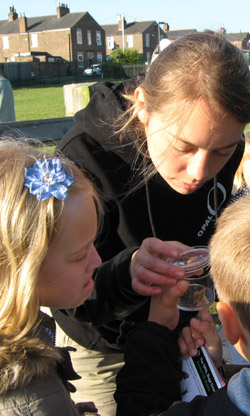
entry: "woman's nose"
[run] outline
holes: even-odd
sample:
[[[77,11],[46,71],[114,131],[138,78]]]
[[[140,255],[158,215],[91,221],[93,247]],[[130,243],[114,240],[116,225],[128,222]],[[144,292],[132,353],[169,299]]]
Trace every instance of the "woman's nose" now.
[[[189,160],[187,166],[187,172],[191,179],[198,181],[203,181],[207,179],[209,175],[209,155],[206,151],[202,150],[198,150]]]

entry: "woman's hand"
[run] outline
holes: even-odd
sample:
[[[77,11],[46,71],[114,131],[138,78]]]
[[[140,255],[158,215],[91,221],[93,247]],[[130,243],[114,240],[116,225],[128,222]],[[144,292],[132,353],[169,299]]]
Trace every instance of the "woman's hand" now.
[[[178,342],[180,347],[181,355],[186,358],[190,356],[195,356],[198,352],[196,347],[205,346],[216,367],[219,367],[222,363],[222,345],[220,337],[215,324],[210,313],[208,309],[205,309],[200,311],[201,320],[194,318],[190,319],[190,327],[185,327],[182,331],[182,336],[180,337]]]
[[[179,310],[176,305],[180,296],[184,294],[188,288],[189,284],[187,280],[180,280],[173,285],[164,287],[161,294],[151,297],[149,314],[148,321],[152,321],[167,327],[171,330],[175,329],[178,323],[179,319]]]
[[[141,246],[132,256],[130,266],[130,272],[132,280],[132,287],[134,291],[145,296],[149,296],[161,294],[164,286],[174,285],[178,279],[184,279],[185,273],[182,268],[173,265],[166,260],[170,257],[178,260],[180,253],[191,248],[181,243],[172,241],[170,242],[165,242],[155,238],[148,238],[143,241]]]

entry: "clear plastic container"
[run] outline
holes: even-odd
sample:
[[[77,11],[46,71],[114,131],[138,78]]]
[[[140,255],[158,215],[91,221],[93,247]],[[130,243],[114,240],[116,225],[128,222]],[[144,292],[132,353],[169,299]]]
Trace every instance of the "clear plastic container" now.
[[[179,260],[173,259],[168,259],[169,262],[184,269],[186,273],[185,280],[189,280],[189,287],[183,296],[179,298],[177,306],[179,309],[189,311],[194,311],[206,308],[214,302],[215,296],[214,286],[209,271],[209,249],[205,246],[196,246],[180,254]]]

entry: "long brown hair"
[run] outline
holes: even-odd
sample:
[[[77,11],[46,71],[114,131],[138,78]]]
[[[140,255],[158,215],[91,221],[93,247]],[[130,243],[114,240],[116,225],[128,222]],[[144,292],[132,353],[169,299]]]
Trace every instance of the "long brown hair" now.
[[[178,39],[165,48],[150,66],[143,81],[139,84],[143,91],[145,102],[145,109],[149,115],[156,113],[164,113],[164,120],[171,123],[176,122],[191,113],[194,104],[202,99],[206,99],[210,105],[222,110],[232,116],[241,123],[250,123],[250,75],[248,66],[241,51],[225,39],[223,35],[210,32],[193,33]],[[137,137],[146,139],[144,125],[138,121],[135,97],[132,93],[124,95],[128,102],[128,110],[120,119],[120,134],[126,134],[127,129],[136,131]]]

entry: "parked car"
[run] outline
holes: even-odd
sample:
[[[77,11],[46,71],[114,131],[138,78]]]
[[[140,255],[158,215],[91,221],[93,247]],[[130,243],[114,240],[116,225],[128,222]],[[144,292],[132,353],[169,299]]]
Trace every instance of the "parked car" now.
[[[99,64],[93,64],[91,67],[87,68],[83,71],[83,75],[86,76],[93,76],[95,75],[100,76],[102,73],[102,66]]]

